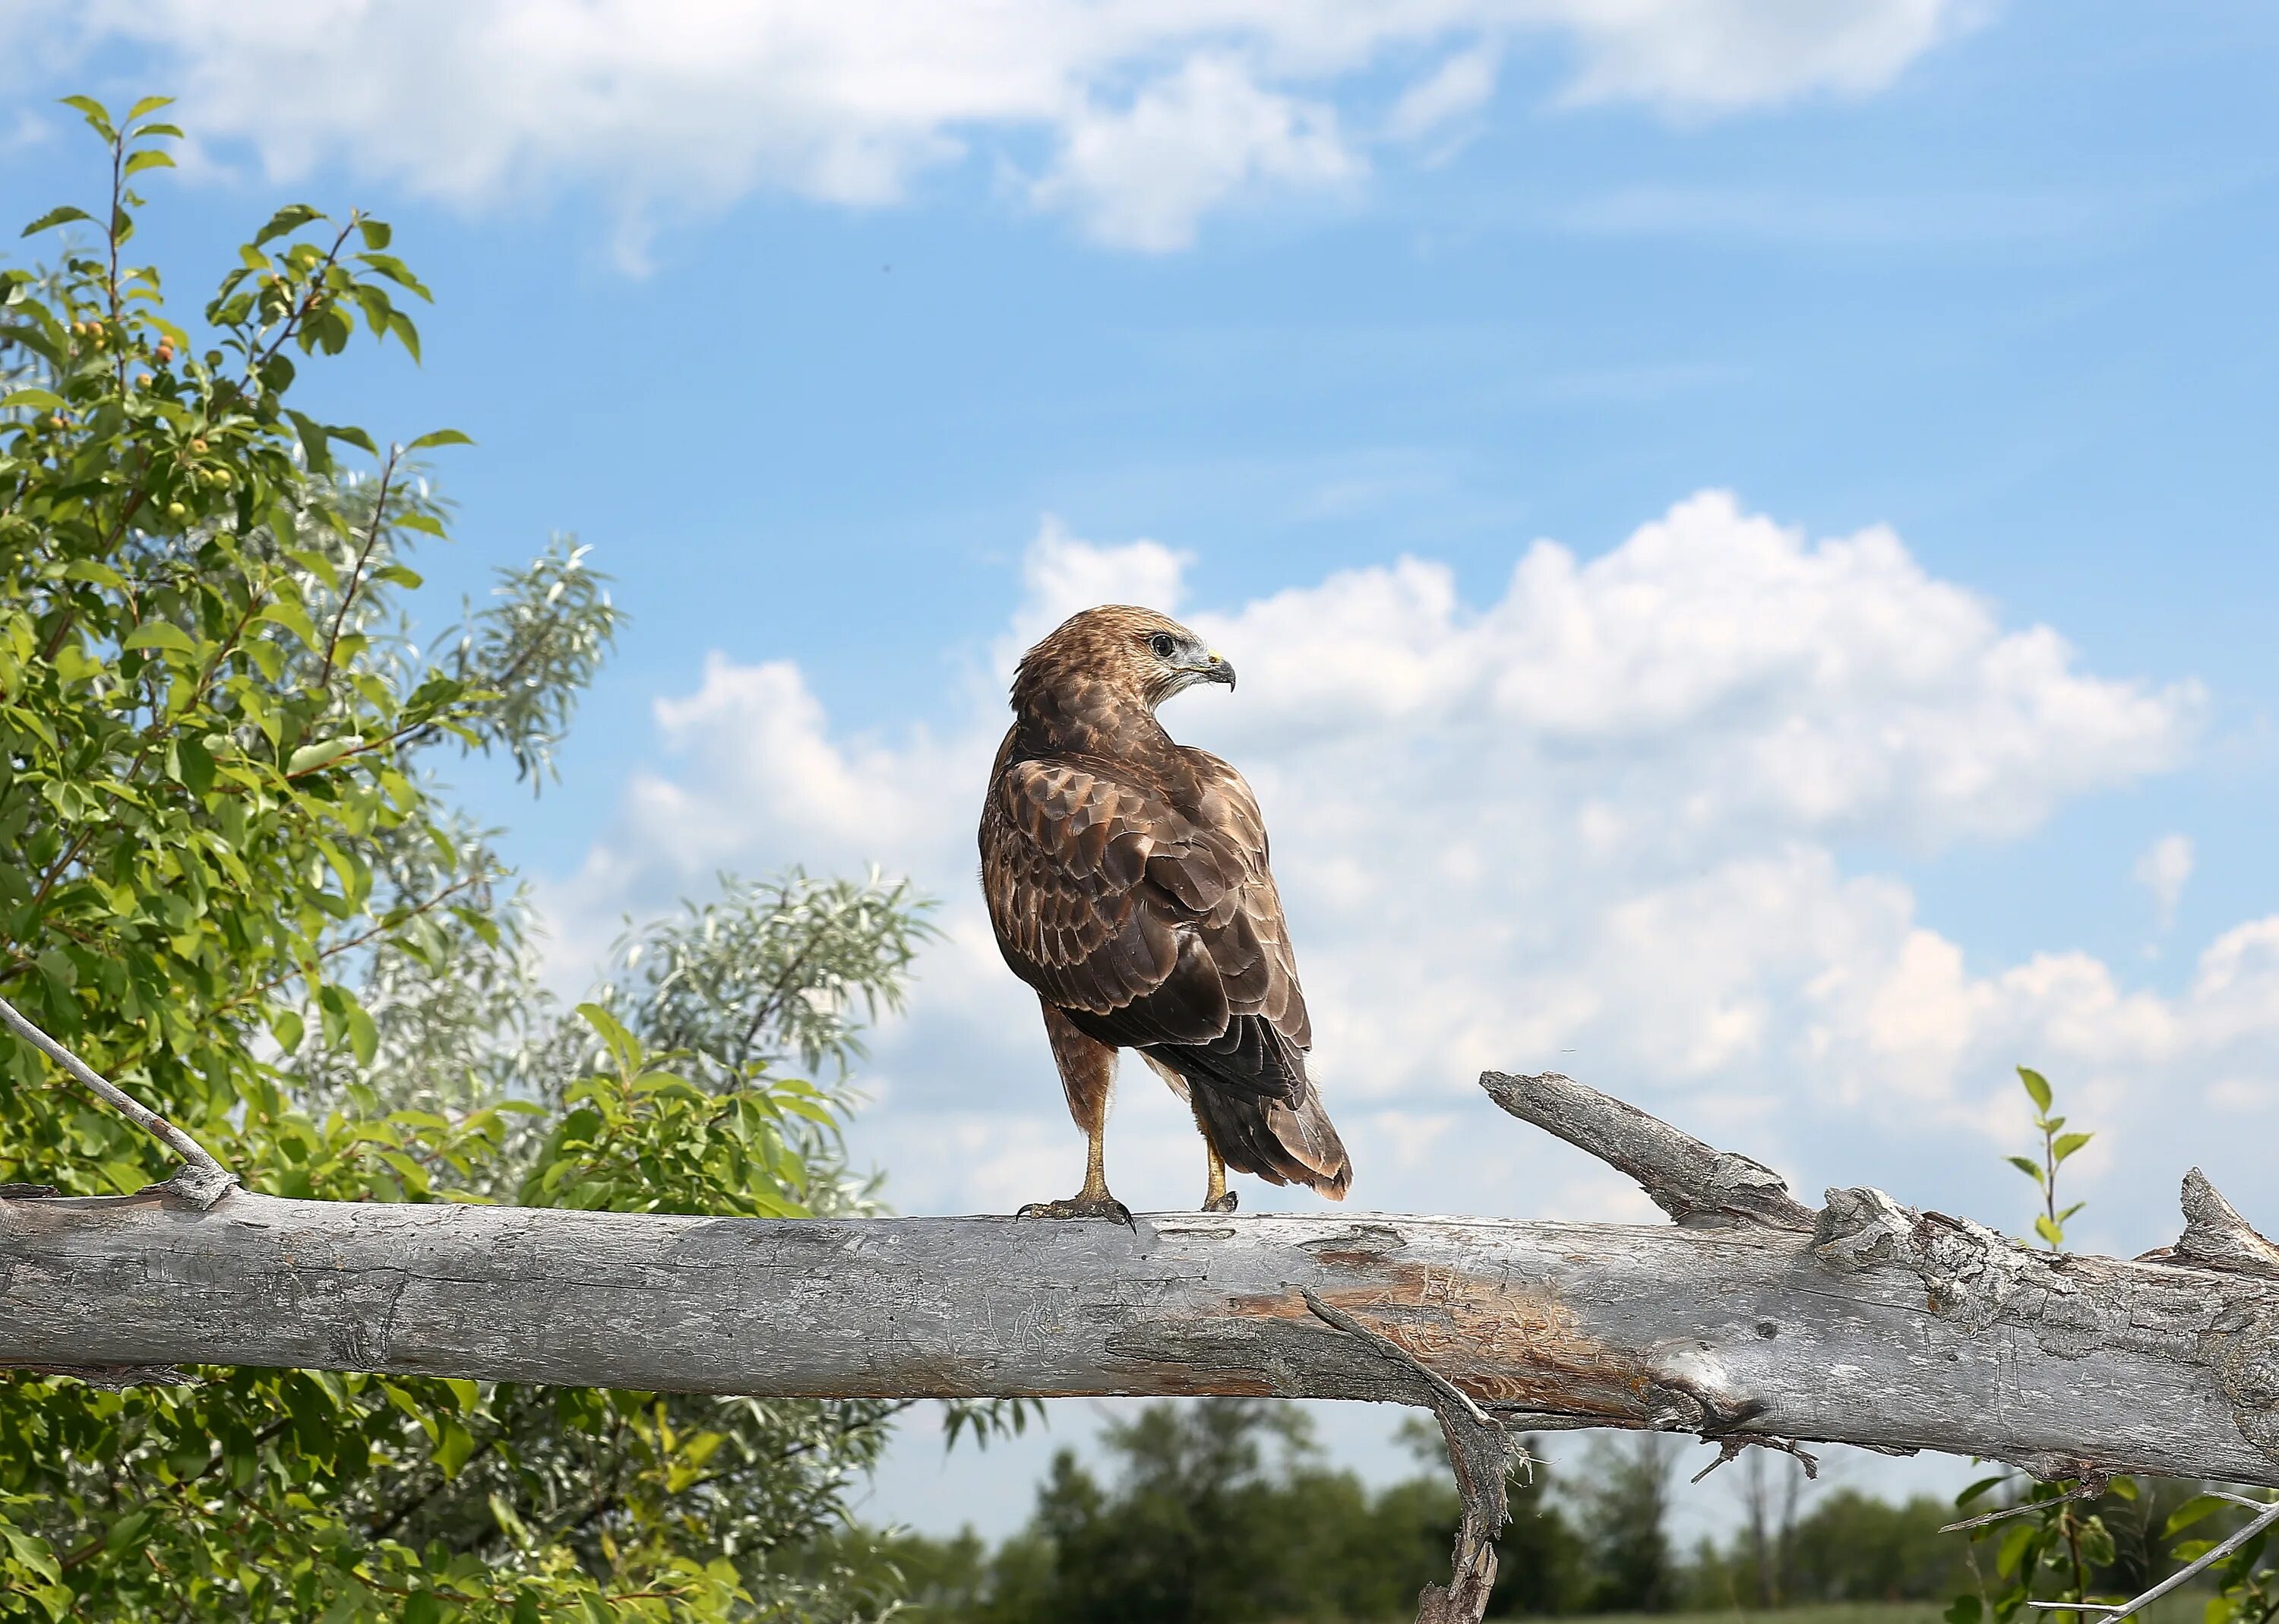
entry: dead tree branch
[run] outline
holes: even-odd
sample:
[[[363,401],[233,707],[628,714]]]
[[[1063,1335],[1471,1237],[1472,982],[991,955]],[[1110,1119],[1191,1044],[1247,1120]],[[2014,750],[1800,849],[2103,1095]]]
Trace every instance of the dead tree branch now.
[[[1502,1433],[1587,1426],[1692,1431],[1721,1449],[1834,1442],[1897,1452],[1927,1449],[2008,1460],[2050,1480],[2137,1471],[2279,1487],[2279,1256],[2196,1174],[2186,1183],[2184,1237],[2150,1261],[2048,1253],[1868,1189],[1834,1189],[1816,1214],[1794,1200],[1771,1172],[1562,1077],[1485,1077],[1496,1101],[1634,1176],[1679,1223],[1667,1227],[1359,1214],[1159,1214],[1121,1224],[972,1217],[773,1222],[464,1206],[317,1203],[230,1189],[204,1207],[171,1183],[132,1197],[88,1199],[0,1189],[0,1366],[121,1371],[203,1364],[364,1370],[635,1389],[821,1398],[1246,1394],[1428,1404],[1442,1420],[1467,1497],[1457,1582],[1427,1618],[1477,1619],[1500,1517]]]

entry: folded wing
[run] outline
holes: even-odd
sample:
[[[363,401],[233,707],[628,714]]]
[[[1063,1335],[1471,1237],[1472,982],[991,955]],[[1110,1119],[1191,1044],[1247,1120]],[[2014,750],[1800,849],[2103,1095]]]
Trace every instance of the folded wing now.
[[[1188,1082],[1200,1122],[1228,1163],[1279,1183],[1293,1179],[1341,1194],[1349,1173],[1343,1148],[1315,1097],[1304,1064],[1311,1031],[1268,860],[1265,829],[1247,783],[1216,756],[1187,751],[1205,788],[1196,806],[1184,812],[1105,759],[1068,755],[1008,763],[995,781],[982,827],[983,887],[1001,949],[1013,970],[1091,1037],[1139,1049]]]

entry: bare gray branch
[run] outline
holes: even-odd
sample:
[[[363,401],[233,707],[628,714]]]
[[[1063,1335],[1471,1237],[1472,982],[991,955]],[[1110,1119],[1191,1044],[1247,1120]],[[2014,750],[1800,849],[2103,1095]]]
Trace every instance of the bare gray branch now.
[[[1816,1214],[1792,1199],[1780,1176],[1747,1157],[1715,1148],[1622,1101],[1556,1074],[1520,1076],[1486,1071],[1480,1084],[1502,1109],[1577,1146],[1635,1179],[1660,1207],[1688,1228],[1723,1228],[1746,1222],[1809,1231]]]

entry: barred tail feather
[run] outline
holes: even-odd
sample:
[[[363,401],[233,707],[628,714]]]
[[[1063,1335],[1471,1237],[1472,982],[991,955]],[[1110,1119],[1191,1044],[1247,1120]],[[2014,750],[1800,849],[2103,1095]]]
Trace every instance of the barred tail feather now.
[[[1258,1016],[1239,1017],[1226,1039],[1211,1045],[1153,1046],[1144,1052],[1151,1063],[1182,1078],[1200,1126],[1213,1147],[1230,1168],[1278,1184],[1301,1184],[1335,1199],[1343,1199],[1352,1180],[1349,1157],[1305,1070],[1303,1054]]]

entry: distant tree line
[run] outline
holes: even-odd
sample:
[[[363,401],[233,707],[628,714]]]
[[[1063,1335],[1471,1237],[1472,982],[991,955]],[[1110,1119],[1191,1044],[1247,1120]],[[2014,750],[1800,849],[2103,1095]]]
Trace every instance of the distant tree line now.
[[[1413,1423],[1419,1474],[1375,1490],[1324,1462],[1301,1412],[1268,1400],[1220,1398],[1152,1405],[1106,1429],[1107,1482],[1067,1449],[1057,1454],[1026,1527],[993,1549],[970,1530],[954,1538],[854,1533],[848,1543],[900,1568],[911,1616],[940,1624],[1253,1624],[1274,1620],[1378,1620],[1407,1616],[1425,1582],[1444,1578],[1459,1512],[1436,1433]],[[1843,1485],[1807,1493],[1794,1461],[1752,1458],[1731,1470],[1742,1514],[1730,1535],[1680,1551],[1669,1529],[1683,1442],[1652,1434],[1591,1444],[1569,1465],[1514,1486],[1514,1517],[1503,1540],[1491,1618],[1714,1611],[1868,1601],[1945,1602],[1983,1590],[1969,1540],[1938,1530],[1959,1514],[1944,1500],[1919,1495],[1898,1505]],[[2165,1521],[2194,1486],[2145,1482],[2138,1496],[2101,1508],[2114,1539],[2094,1589],[2128,1593],[2170,1566]]]

